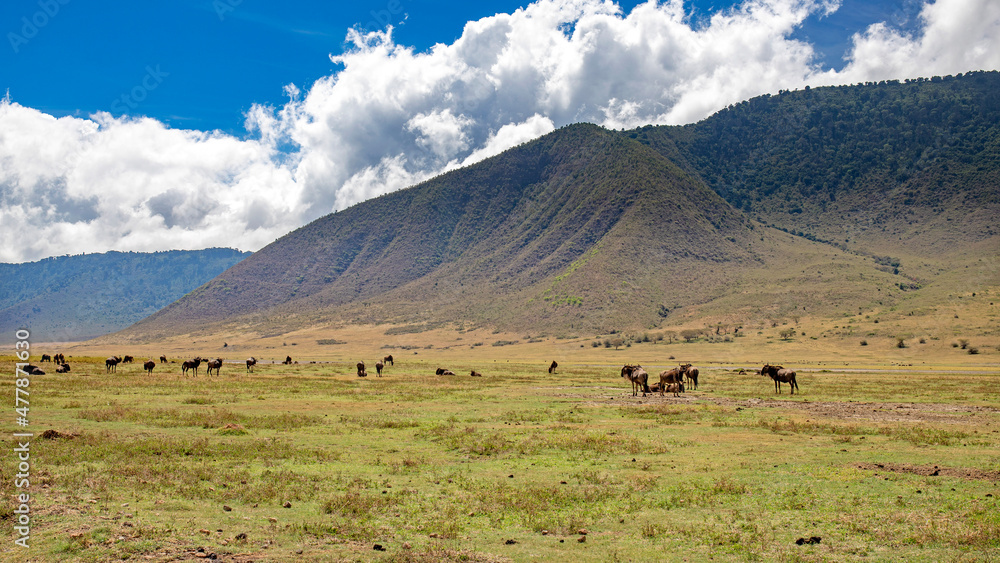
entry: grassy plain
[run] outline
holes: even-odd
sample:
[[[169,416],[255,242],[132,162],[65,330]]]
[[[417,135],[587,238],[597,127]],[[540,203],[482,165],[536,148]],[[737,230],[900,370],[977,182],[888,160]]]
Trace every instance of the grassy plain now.
[[[422,338],[434,346],[365,350],[362,358],[349,358],[337,345],[285,335],[285,345],[256,351],[258,356],[295,355],[298,365],[260,364],[251,375],[238,363],[226,363],[220,376],[182,377],[178,363],[161,365],[148,377],[137,362],[106,374],[102,357],[84,357],[75,349],[71,374],[35,376],[31,381],[31,549],[26,553],[9,541],[0,548],[2,560],[185,560],[214,555],[228,561],[701,561],[990,561],[1000,558],[1000,373],[995,342],[975,356],[962,352],[940,337],[900,349],[887,337],[860,348],[855,337],[789,340],[754,334],[728,343],[637,344],[617,350],[592,346],[593,338],[531,340],[508,335],[403,333],[397,338]],[[680,397],[634,397],[617,372],[623,362],[641,362],[653,373],[685,359],[701,367],[701,387]],[[738,369],[778,359],[799,369],[800,395],[774,394],[773,383]],[[14,445],[8,433],[8,461],[2,464],[3,521],[13,527]],[[396,360],[381,379],[374,376],[374,358],[392,352]],[[356,378],[354,362],[365,358],[372,377]],[[251,343],[233,340],[226,350],[252,353]],[[5,358],[0,371],[14,375],[13,357]],[[459,376],[433,376],[436,367],[450,368]],[[13,377],[7,377],[3,393],[13,401]],[[545,372],[552,358],[561,363],[554,377]],[[518,344],[491,346],[504,338],[521,340]]]

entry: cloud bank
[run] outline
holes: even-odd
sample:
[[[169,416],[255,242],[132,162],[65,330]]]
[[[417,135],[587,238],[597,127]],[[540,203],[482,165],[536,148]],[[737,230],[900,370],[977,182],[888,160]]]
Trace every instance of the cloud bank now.
[[[114,250],[146,251],[227,246],[253,251],[317,217],[494,155],[568,123],[588,121],[612,128],[695,122],[732,103],[783,89],[1000,69],[1000,5],[994,0],[941,0],[923,5],[917,34],[905,34],[881,22],[857,33],[842,70],[822,70],[810,44],[790,38],[808,16],[830,14],[839,7],[835,0],[750,0],[697,26],[688,20],[681,0],[644,3],[625,15],[613,2],[594,0],[538,0],[525,8],[467,23],[459,40],[420,52],[394,42],[390,30],[367,33],[349,30],[345,52],[330,57],[341,69],[303,89],[287,85],[288,102],[280,107],[254,106],[246,115],[247,138],[209,132],[171,129],[156,120],[96,114],[87,118],[53,117],[5,98],[0,109],[0,261],[19,262],[55,255]]]

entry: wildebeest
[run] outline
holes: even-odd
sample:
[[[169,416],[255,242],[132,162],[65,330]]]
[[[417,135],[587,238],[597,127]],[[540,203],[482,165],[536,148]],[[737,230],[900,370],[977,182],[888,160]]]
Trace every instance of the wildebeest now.
[[[693,383],[693,388],[697,390],[698,384],[698,378],[699,372],[698,368],[694,367],[690,364],[684,364],[680,366],[683,370],[686,377],[688,383]]]
[[[357,376],[360,377],[365,377],[367,376],[366,369],[364,362],[359,362],[356,364],[357,372]]]
[[[637,390],[642,389],[644,398],[647,393],[651,392],[648,385],[648,373],[639,365],[632,365],[626,364],[621,371],[621,377],[629,379],[632,382],[633,396],[637,396]]]
[[[393,357],[391,354],[386,356],[383,359],[383,363],[386,364],[390,365],[394,365],[394,362]]]
[[[552,361],[552,362],[548,369],[548,373],[551,374],[555,373],[555,371],[558,366],[558,365],[556,361]]]
[[[121,362],[121,357],[113,356],[106,359],[106,372],[108,373],[112,372],[116,372],[117,365]]]
[[[437,368],[436,373],[436,375],[456,375],[452,371],[442,368]]]
[[[147,374],[151,375],[156,364],[157,363],[152,360],[152,358],[144,363],[144,368],[147,373]]]
[[[799,388],[796,381],[796,371],[779,366],[773,366],[766,363],[761,369],[759,373],[763,376],[767,375],[771,377],[775,384],[776,393],[780,393],[780,383],[789,383],[791,395]]]
[[[682,386],[684,377],[684,370],[679,367],[668,370],[661,371],[659,375],[660,383],[659,387],[661,396],[663,395],[668,385],[672,383],[676,383]]]
[[[167,363],[168,361],[166,356],[165,355],[161,355],[160,358],[160,363],[163,364]]]
[[[58,353],[53,356],[53,362],[57,364],[61,365],[66,363],[64,354],[60,353]]]
[[[56,373],[68,373],[70,370],[70,366],[66,363],[62,363],[55,369]]]
[[[45,375],[44,371],[37,367],[32,366],[32,370],[26,372],[30,375]]]
[[[471,370],[470,376],[475,377],[482,377],[482,374],[474,370]]]
[[[283,364],[289,365],[293,363],[292,359],[290,356],[286,356],[286,358]]]
[[[382,371],[384,367],[384,363],[380,361],[377,361],[375,365],[378,377],[381,377]]]
[[[186,374],[188,370],[193,370],[193,375],[197,377],[197,371],[202,361],[202,358],[197,357],[192,360],[187,360],[182,363],[182,373]]]
[[[127,355],[126,355],[122,358],[121,363],[125,364],[126,363],[132,363],[134,360],[133,356]]]
[[[47,354],[42,354],[41,356],[40,363],[48,361],[51,362],[52,360],[51,356]]]
[[[677,383],[671,383],[667,385],[666,391],[673,393],[673,397],[680,397],[680,392],[682,385]]]
[[[257,361],[255,357],[251,357],[246,360],[246,365],[247,373],[252,373],[253,371],[253,366],[256,365]]]
[[[216,358],[218,359],[207,361],[207,375],[211,376],[212,370],[215,370],[216,375],[220,375],[220,371],[223,361],[221,358]]]

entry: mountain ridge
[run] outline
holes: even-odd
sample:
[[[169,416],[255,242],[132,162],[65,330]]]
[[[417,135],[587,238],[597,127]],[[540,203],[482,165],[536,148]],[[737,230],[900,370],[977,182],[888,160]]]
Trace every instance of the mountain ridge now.
[[[300,326],[343,323],[446,323],[514,330],[526,324],[540,329],[609,330],[650,328],[668,323],[725,318],[736,324],[804,311],[826,315],[895,305],[929,293],[924,287],[956,278],[951,273],[985,256],[997,260],[996,218],[1000,213],[995,180],[1000,172],[1000,73],[990,72],[934,80],[811,89],[751,99],[690,126],[650,126],[615,132],[590,124],[573,124],[481,162],[334,213],[294,231],[121,335],[127,339],[231,327],[275,333]],[[915,107],[915,122],[900,125],[901,112]],[[989,271],[980,279],[989,287],[999,282]],[[898,131],[899,142],[886,142],[885,131]],[[906,165],[915,153],[925,160]]]

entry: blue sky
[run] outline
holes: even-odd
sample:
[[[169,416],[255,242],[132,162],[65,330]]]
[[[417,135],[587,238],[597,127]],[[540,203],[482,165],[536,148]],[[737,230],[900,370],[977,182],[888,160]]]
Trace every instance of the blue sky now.
[[[427,0],[392,0],[344,2],[309,0],[172,0],[165,2],[54,0],[7,0],[0,5],[0,20],[6,41],[0,47],[0,85],[17,102],[56,116],[73,115],[86,116],[96,111],[154,117],[175,127],[243,133],[244,113],[255,103],[281,104],[286,99],[281,88],[291,82],[302,88],[338,70],[328,57],[343,51],[348,27],[372,30],[393,24],[395,41],[424,52],[436,43],[451,43],[461,35],[465,22],[526,6],[524,2],[434,2]],[[811,42],[819,51],[818,63],[839,69],[851,35],[873,23],[884,20],[909,30],[914,26],[920,3],[909,0],[845,1],[832,16],[811,15],[792,36]],[[714,13],[734,7],[731,1],[700,1],[684,3],[694,25],[702,23]],[[149,75],[148,67],[161,79],[142,101],[121,99]],[[632,1],[617,3],[626,14],[640,2]]]
[[[5,0],[0,11],[0,169],[0,262],[19,262],[83,252],[195,249],[218,246],[254,250],[321,216],[481,160],[571,123],[585,121],[616,129],[652,124],[684,124],[701,120],[728,105],[779,90],[1000,69],[1000,1],[991,0],[748,0],[738,3],[704,0],[613,4],[605,0],[546,0],[472,3],[386,0],[343,3],[309,0],[175,0],[149,3],[118,0]]]

